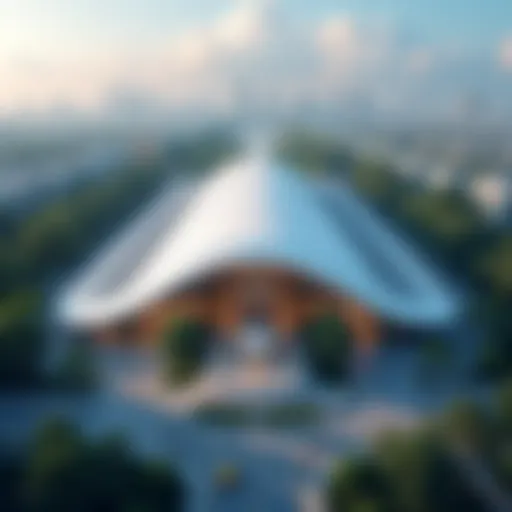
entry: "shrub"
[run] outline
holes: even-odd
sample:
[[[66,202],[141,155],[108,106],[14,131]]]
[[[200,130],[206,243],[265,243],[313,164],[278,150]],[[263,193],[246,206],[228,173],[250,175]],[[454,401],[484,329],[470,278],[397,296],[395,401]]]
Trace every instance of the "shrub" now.
[[[53,377],[55,387],[60,391],[83,392],[88,392],[93,390],[96,386],[98,377],[96,371],[90,345],[85,340],[77,339],[73,342],[60,366],[56,371]]]
[[[399,433],[389,434],[379,442],[372,453],[364,457],[356,457],[339,464],[332,473],[327,489],[327,500],[329,512],[357,512],[361,511],[398,512],[452,512],[458,510],[469,512],[484,512],[485,508],[456,464],[443,439],[427,430],[422,430],[407,434]]]
[[[483,512],[485,510],[464,475],[454,461],[454,458],[444,439],[431,429],[421,429],[410,433],[396,433],[381,440],[375,451],[376,461],[382,470],[390,489],[394,510],[402,511],[433,512],[450,512],[458,510]]]
[[[317,423],[321,415],[319,408],[311,403],[300,403],[280,404],[256,407],[247,404],[211,403],[199,406],[194,412],[194,417],[200,422],[210,425],[226,427],[239,427],[262,426],[272,428],[289,428],[307,426]]]
[[[444,424],[446,429],[446,433],[451,441],[462,447],[473,452],[480,453],[489,453],[490,445],[495,433],[495,427],[486,413],[478,404],[467,401],[460,401],[453,404],[451,408],[447,411]]]
[[[264,421],[267,426],[282,428],[306,426],[316,424],[320,417],[320,409],[311,403],[292,403],[290,404],[280,405],[268,408],[265,415]]]
[[[389,491],[382,472],[371,458],[354,458],[337,465],[330,477],[327,490],[327,503],[329,512],[345,512],[374,511],[383,512],[389,510]]]
[[[512,380],[508,380],[498,391],[497,402],[497,419],[502,429],[504,435],[512,438]]]
[[[21,487],[21,482],[24,468],[20,460],[6,449],[0,450],[0,490],[1,508],[3,512],[23,512],[20,497],[24,491]]]
[[[487,300],[483,300],[478,303],[478,309],[476,312],[483,321],[485,333],[485,338],[476,369],[478,377],[494,382],[498,380],[512,376],[512,319],[510,313],[512,302],[511,300],[504,300],[494,297]]]
[[[242,476],[240,468],[233,463],[228,462],[223,464],[216,468],[214,475],[214,482],[217,488],[221,490],[229,490],[235,488],[240,485]]]
[[[16,389],[39,386],[42,382],[41,361],[43,348],[40,301],[37,294],[20,292],[0,302],[0,389]]]
[[[302,331],[302,337],[305,360],[307,366],[311,374],[316,378],[323,382],[330,383],[344,381],[348,376],[350,368],[351,358],[351,346],[348,331],[335,315],[325,315],[307,324]]]
[[[232,404],[213,403],[200,406],[194,412],[194,416],[198,421],[212,426],[235,427],[247,426],[254,422],[254,415],[252,410],[247,406]]]
[[[422,381],[428,384],[437,383],[441,380],[446,377],[453,361],[451,348],[448,341],[440,338],[433,338],[423,343],[421,347],[420,360],[419,376]]]
[[[203,364],[207,353],[209,330],[207,326],[203,323],[188,319],[182,319],[172,323],[164,337],[163,344],[163,352],[164,374],[167,381],[173,384],[182,384],[190,381],[196,376]]]
[[[124,439],[119,437],[108,437],[96,442],[89,442],[73,425],[58,419],[47,423],[37,434],[31,446],[28,458],[24,460],[20,487],[24,492],[19,498],[20,512],[88,512],[94,510],[99,512],[139,510],[150,510],[154,512],[183,511],[185,493],[182,481],[173,470],[163,464],[138,458]]]

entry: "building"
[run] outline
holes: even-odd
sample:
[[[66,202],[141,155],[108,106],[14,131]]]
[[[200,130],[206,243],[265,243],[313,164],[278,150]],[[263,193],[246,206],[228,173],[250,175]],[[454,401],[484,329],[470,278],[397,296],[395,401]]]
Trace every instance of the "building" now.
[[[403,239],[393,232],[344,184],[320,183],[262,156],[242,160],[221,169],[196,187],[169,187],[80,272],[64,290],[59,300],[58,309],[61,321],[70,328],[87,331],[103,342],[118,343],[155,343],[173,318],[193,317],[212,325],[220,340],[231,341],[243,336],[244,330],[255,319],[267,326],[275,343],[288,343],[294,339],[304,323],[325,311],[339,315],[347,325],[361,349],[368,350],[386,336],[391,327],[419,329],[449,325],[457,313],[457,301],[443,281]]]
[[[470,196],[480,210],[491,222],[507,226],[509,224],[512,210],[512,182],[511,173],[507,169],[502,171],[490,172],[475,177],[470,184],[469,191]]]

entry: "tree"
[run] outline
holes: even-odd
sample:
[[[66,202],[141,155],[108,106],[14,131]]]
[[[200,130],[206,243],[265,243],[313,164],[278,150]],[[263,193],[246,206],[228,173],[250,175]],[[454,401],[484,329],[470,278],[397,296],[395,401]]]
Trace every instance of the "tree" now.
[[[203,323],[189,319],[181,319],[173,321],[169,328],[164,335],[162,350],[164,367],[164,375],[167,381],[174,384],[180,384],[188,382],[195,377],[202,366],[207,354],[209,333],[209,328]]]
[[[393,203],[398,186],[398,177],[384,163],[375,161],[363,161],[354,167],[351,176],[352,183],[359,192],[373,201],[377,206],[388,207]]]
[[[453,361],[451,348],[446,340],[439,338],[433,338],[423,343],[421,348],[420,361],[420,376],[423,381],[428,384],[438,383],[441,379],[446,377],[447,372],[450,368]]]
[[[352,359],[351,354],[351,342],[348,331],[336,316],[332,315],[325,315],[306,324],[302,332],[302,337],[305,361],[312,375],[321,381],[326,382],[339,382],[345,380],[348,376]]]
[[[64,391],[68,391],[85,392],[92,391],[95,387],[98,377],[90,344],[88,340],[77,337],[73,341],[64,358],[60,366],[56,371],[54,375],[54,383],[57,388]]]
[[[492,450],[493,439],[496,433],[496,428],[482,407],[473,402],[467,401],[460,401],[453,404],[446,414],[444,420],[444,424],[448,438],[458,446],[460,446],[473,453],[482,454],[489,454]]]
[[[278,152],[281,157],[295,166],[311,173],[334,174],[338,175],[347,173],[353,164],[353,154],[336,140],[328,136],[308,133],[296,132],[291,132],[284,135],[279,142],[278,147]]]
[[[11,239],[16,230],[17,224],[14,214],[8,211],[2,211],[0,214],[0,239]]]
[[[99,512],[146,510],[155,512],[182,511],[184,506],[185,491],[182,481],[174,471],[166,465],[158,462],[146,461],[137,457],[123,437],[111,436],[94,443],[87,440],[76,427],[60,419],[55,419],[46,424],[37,434],[32,444],[29,456],[25,463],[22,480],[25,499],[21,498],[23,505],[22,512],[89,512],[93,510]]]
[[[21,484],[24,468],[21,460],[4,447],[0,451],[0,495],[2,512],[24,512],[22,506],[20,498],[23,494],[23,490]]]
[[[486,510],[458,468],[443,438],[430,429],[423,429],[411,432],[396,432],[388,433],[377,442],[371,453],[361,457],[357,457],[336,466],[330,477],[326,493],[329,512],[391,511],[396,512],[451,512],[461,510],[468,512],[482,512]]]
[[[380,440],[375,449],[375,456],[386,477],[392,493],[394,510],[409,512],[450,512],[458,510],[481,512],[485,510],[454,462],[453,458],[443,438],[430,429],[422,429],[409,433],[396,433],[386,436]]]
[[[388,484],[382,471],[373,459],[361,457],[350,459],[345,462],[339,463],[334,469],[329,479],[327,490],[327,507],[330,512],[386,512],[392,510],[390,492]]]
[[[505,300],[492,296],[486,296],[484,300],[478,301],[477,313],[481,319],[483,324],[485,337],[482,349],[477,362],[476,372],[479,377],[493,381],[509,376],[512,377],[512,316],[509,314],[512,306],[512,299]]]
[[[41,384],[42,378],[41,365],[43,346],[41,323],[41,308],[39,295],[31,292],[20,292],[0,302],[0,388],[7,389],[31,387]]]
[[[497,420],[504,435],[511,439],[512,439],[512,380],[507,380],[500,388],[497,393],[496,402],[497,416]]]
[[[503,237],[499,237],[484,253],[479,260],[477,269],[486,279],[490,286],[493,296],[500,298],[512,298],[512,235],[504,235]]]
[[[51,420],[36,435],[30,448],[28,460],[26,462],[26,479],[24,483],[27,498],[26,507],[37,511],[65,510],[80,510],[77,493],[77,473],[76,462],[82,455],[84,448],[83,441],[77,429],[59,420]]]

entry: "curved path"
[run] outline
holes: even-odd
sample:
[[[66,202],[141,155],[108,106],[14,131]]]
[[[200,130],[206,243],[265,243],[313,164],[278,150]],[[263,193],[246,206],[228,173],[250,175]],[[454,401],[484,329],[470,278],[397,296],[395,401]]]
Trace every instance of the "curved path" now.
[[[140,353],[132,354],[131,360],[126,353],[118,359],[114,353],[104,357],[106,379],[102,391],[89,397],[29,396],[0,397],[0,439],[22,442],[45,417],[60,415],[75,421],[90,435],[118,431],[126,435],[136,450],[168,459],[182,469],[192,489],[191,512],[240,511],[292,512],[321,510],[318,497],[327,472],[335,458],[361,448],[383,429],[400,427],[407,428],[416,424],[420,416],[415,397],[395,394],[377,396],[364,388],[352,393],[328,393],[306,387],[296,390],[296,395],[319,402],[328,412],[323,422],[316,427],[284,430],[234,430],[209,428],[195,423],[169,400],[169,392],[159,392],[155,387],[141,394],[136,385],[140,377],[154,370],[154,360],[144,360]],[[225,495],[215,492],[212,478],[216,468],[227,461],[241,468],[244,480],[238,491]]]

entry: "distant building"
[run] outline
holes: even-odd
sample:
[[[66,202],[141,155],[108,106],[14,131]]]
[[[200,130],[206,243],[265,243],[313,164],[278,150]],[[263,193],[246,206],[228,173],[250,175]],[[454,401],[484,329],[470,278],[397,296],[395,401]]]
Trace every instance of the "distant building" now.
[[[504,170],[478,176],[471,182],[470,191],[471,196],[480,209],[490,220],[500,223],[505,223],[510,221],[512,212],[512,173]]]
[[[72,329],[90,332],[102,341],[154,343],[173,318],[191,317],[210,323],[220,339],[235,340],[254,319],[269,325],[277,342],[292,340],[308,320],[327,311],[343,319],[361,348],[368,349],[384,337],[391,325],[417,328],[446,326],[452,322],[458,310],[457,300],[435,273],[401,238],[392,232],[346,186],[316,182],[267,158],[257,157],[243,160],[222,169],[194,188],[164,190],[159,198],[86,267],[66,288],[59,299],[58,310],[61,322]]]

